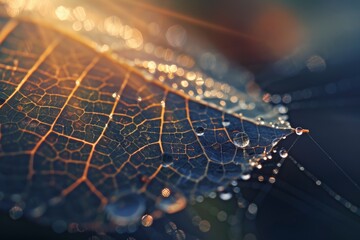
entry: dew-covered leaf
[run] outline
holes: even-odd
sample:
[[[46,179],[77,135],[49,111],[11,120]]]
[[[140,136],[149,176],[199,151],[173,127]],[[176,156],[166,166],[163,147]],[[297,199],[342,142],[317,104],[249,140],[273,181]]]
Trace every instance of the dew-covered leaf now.
[[[139,68],[117,60],[108,54],[100,53],[84,40],[37,23],[14,18],[0,18],[0,45],[0,191],[4,197],[0,204],[4,210],[18,205],[27,217],[34,218],[43,223],[59,225],[71,222],[77,222],[97,229],[138,223],[145,212],[157,209],[169,213],[177,212],[185,207],[187,200],[197,195],[205,195],[249,172],[253,166],[270,152],[275,142],[294,131],[288,127],[276,128],[258,121],[225,111],[201,99],[191,96],[160,81],[149,80]]]

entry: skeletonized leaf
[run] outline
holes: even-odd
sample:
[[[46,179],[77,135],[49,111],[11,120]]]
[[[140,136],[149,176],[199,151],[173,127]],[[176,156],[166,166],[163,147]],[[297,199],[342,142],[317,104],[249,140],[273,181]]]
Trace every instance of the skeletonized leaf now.
[[[1,206],[7,208],[17,205],[21,207],[26,215],[43,223],[76,222],[98,228],[106,228],[115,225],[127,225],[138,221],[147,209],[158,209],[170,213],[181,210],[186,204],[187,199],[197,195],[211,192],[248,172],[254,164],[270,152],[275,142],[293,131],[289,128],[274,128],[241,116],[224,112],[218,108],[191,97],[160,82],[149,80],[137,69],[96,51],[86,42],[37,23],[15,19],[2,18],[0,36],[0,191],[4,196]]]

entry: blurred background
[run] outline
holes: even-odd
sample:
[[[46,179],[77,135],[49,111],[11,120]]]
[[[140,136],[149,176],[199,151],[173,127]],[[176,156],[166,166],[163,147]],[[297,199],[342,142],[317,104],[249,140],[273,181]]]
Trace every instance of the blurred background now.
[[[247,69],[264,92],[272,95],[268,101],[275,105],[281,103],[287,106],[290,124],[310,129],[311,135],[356,183],[360,183],[360,159],[358,154],[360,114],[360,2],[349,0],[314,0],[310,1],[298,0],[287,1],[217,0],[178,1],[172,0],[152,0],[150,1],[112,1],[120,6],[126,6],[129,10],[150,12],[163,16],[185,27],[207,41],[223,55],[232,65]],[[247,202],[255,202],[258,209],[255,217],[248,217],[246,209],[240,209],[235,198],[226,201],[215,198],[190,206],[184,211],[156,221],[151,229],[142,228],[134,233],[126,235],[109,235],[90,233],[55,234],[50,227],[42,227],[22,219],[13,222],[5,213],[1,217],[1,230],[7,237],[23,239],[33,236],[40,239],[183,239],[181,233],[169,234],[164,233],[164,227],[172,222],[185,233],[187,239],[242,239],[246,240],[299,239],[359,239],[360,218],[340,204],[301,172],[292,162],[286,160],[274,184],[259,183],[255,180],[239,184]],[[360,190],[354,186],[315,144],[305,133],[288,153],[320,180],[355,205],[360,206]],[[205,228],[201,228],[198,223],[194,225],[194,213],[207,221]],[[235,87],[241,87],[240,83],[233,79],[220,79]],[[288,147],[294,142],[294,138],[288,138],[283,145]]]

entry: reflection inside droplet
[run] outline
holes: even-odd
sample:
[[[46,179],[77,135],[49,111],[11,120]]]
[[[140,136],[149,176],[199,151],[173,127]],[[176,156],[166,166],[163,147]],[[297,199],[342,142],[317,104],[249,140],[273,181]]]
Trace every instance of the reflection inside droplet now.
[[[224,200],[225,201],[230,200],[232,197],[232,193],[228,192],[224,192],[219,194],[220,199]]]
[[[233,142],[236,147],[238,147],[243,148],[249,145],[250,141],[249,137],[248,136],[245,132],[238,132],[234,135]]]
[[[295,133],[298,135],[302,135],[303,131],[304,130],[300,127],[298,127],[295,129]]]
[[[279,152],[280,157],[284,158],[288,157],[288,153],[286,149],[282,148]]]
[[[199,136],[203,136],[205,131],[206,130],[202,127],[197,127],[196,126],[195,131],[198,137]]]

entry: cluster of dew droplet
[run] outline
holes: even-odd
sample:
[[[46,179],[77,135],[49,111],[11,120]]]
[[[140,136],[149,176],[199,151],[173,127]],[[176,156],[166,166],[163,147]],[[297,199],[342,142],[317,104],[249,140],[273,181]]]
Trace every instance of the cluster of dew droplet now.
[[[239,131],[241,132],[234,132],[232,137],[232,141],[234,145],[238,148],[245,148],[249,146],[250,144],[250,139],[246,132],[245,132]],[[249,163],[251,167],[256,167],[261,170],[262,166],[259,160],[267,160],[272,159],[272,157],[271,152],[265,156],[258,156],[254,157],[249,160]],[[199,137],[204,136],[205,132],[205,128],[201,126],[199,126],[195,128],[195,132]],[[282,158],[288,158],[288,154],[287,149],[283,148],[279,150],[279,156]],[[272,146],[274,149],[273,153],[276,153],[277,150],[274,147],[279,143],[280,139],[274,139],[272,143]],[[302,135],[304,131],[301,127],[297,127],[294,132],[298,135]],[[222,122],[223,127],[229,127],[231,123],[229,120],[225,119]],[[247,180],[250,178],[250,174],[244,174],[242,177],[243,180]],[[268,181],[274,183],[275,182],[273,177]],[[284,135],[283,139],[287,138]],[[259,123],[262,124],[264,123]]]
[[[158,80],[168,85],[174,89],[176,89],[196,99],[205,101],[212,106],[228,112],[241,115],[252,118],[257,118],[259,124],[272,126],[278,128],[291,128],[286,116],[287,110],[286,106],[282,105],[273,107],[266,102],[257,101],[259,100],[251,95],[260,94],[260,90],[256,88],[251,78],[240,79],[246,89],[237,89],[232,87],[228,84],[217,81],[213,78],[208,76],[203,72],[198,70],[192,70],[197,68],[195,67],[189,70],[184,67],[179,66],[175,64],[158,64],[154,61],[143,61],[135,58],[134,65],[140,68],[144,68],[153,75],[152,79]],[[251,85],[256,94],[250,94],[245,87]]]

